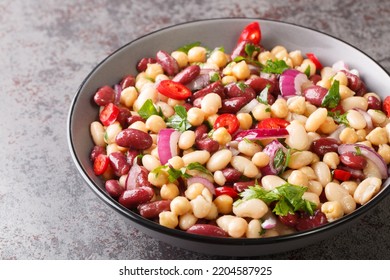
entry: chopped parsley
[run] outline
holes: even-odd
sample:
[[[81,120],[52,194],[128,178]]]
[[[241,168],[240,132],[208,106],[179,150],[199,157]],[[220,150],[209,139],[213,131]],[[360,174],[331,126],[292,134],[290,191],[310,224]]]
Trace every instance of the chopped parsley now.
[[[189,129],[191,126],[187,119],[187,113],[186,108],[180,105],[176,105],[174,108],[175,112],[175,114],[168,119],[167,126],[168,126],[177,130],[181,132],[183,132]]]
[[[271,60],[267,60],[266,65],[263,66],[262,72],[269,73],[278,74],[282,74],[285,70],[289,68],[289,67],[284,60],[277,60],[273,61]]]
[[[347,113],[341,114],[340,111],[336,111],[332,112],[333,111],[328,111],[328,116],[332,117],[336,123],[341,124],[345,124],[343,125],[349,126],[349,121],[347,119]]]
[[[160,106],[158,111],[153,103],[154,102],[150,99],[147,99],[143,105],[141,107],[138,112],[138,113],[143,119],[147,119],[151,116],[153,115],[157,115],[162,117],[163,116]]]
[[[188,54],[188,51],[192,48],[198,46],[202,45],[201,44],[201,42],[197,41],[192,43],[191,43],[178,48],[177,51],[180,51],[185,53]]]
[[[328,108],[335,108],[339,103],[341,99],[341,97],[339,91],[339,81],[335,79],[331,87],[328,92],[324,97],[323,102],[322,100],[321,106]]]
[[[210,171],[198,162],[193,162],[195,163],[191,163],[185,167],[179,168],[181,169],[176,169],[172,167],[168,164],[160,166],[156,168],[151,171],[152,174],[155,174],[156,178],[159,174],[159,173],[164,171],[168,174],[168,178],[169,182],[173,182],[180,178],[187,179],[192,177],[192,175],[188,174],[187,171],[190,170],[195,170],[199,171],[208,175],[211,175]]]
[[[268,103],[268,96],[270,85],[271,84],[267,84],[265,88],[261,91],[259,95],[256,97],[257,101],[266,105],[270,105]]]

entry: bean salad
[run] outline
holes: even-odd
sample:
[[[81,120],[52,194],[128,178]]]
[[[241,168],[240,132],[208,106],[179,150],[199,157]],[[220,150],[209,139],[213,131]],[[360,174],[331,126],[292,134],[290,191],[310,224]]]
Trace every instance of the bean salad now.
[[[357,69],[352,69],[342,59],[327,67],[314,53],[303,53],[299,50],[288,50],[282,44],[267,50],[261,43],[261,30],[258,22],[252,22],[243,28],[234,49],[229,53],[221,46],[203,46],[201,42],[192,42],[173,51],[159,50],[154,57],[145,57],[136,63],[137,74],[124,76],[116,85],[104,85],[94,93],[93,100],[99,109],[99,118],[90,124],[90,131],[94,146],[90,155],[94,173],[103,179],[106,192],[123,206],[165,227],[202,235],[237,238],[258,238],[283,235],[315,228],[339,219],[367,203],[381,190],[383,181],[388,178],[390,158],[390,96],[383,99],[376,93],[370,92]]]

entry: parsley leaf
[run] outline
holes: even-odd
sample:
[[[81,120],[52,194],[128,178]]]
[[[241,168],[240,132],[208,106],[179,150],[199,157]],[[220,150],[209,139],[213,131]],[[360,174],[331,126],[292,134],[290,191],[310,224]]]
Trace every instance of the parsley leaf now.
[[[286,155],[285,154],[282,148],[279,148],[275,154],[274,159],[274,167],[277,169],[284,165]]]
[[[210,171],[205,167],[198,162],[195,162],[191,163],[186,166],[187,170],[196,170],[209,175],[212,175]]]
[[[304,72],[305,76],[306,75],[309,79],[310,77],[311,70],[310,65],[308,65]]]
[[[247,54],[249,58],[253,58],[253,57],[256,53],[260,51],[260,48],[257,46],[253,44],[249,43],[245,45],[245,49],[244,49],[246,54]]]
[[[215,82],[220,80],[221,78],[218,72],[210,72],[210,82]]]
[[[335,79],[331,87],[328,92],[324,97],[323,102],[322,100],[321,106],[328,108],[335,108],[339,103],[341,99],[339,91],[339,81]]]
[[[233,61],[234,62],[239,62],[245,60],[245,57],[241,56],[238,56],[234,58]]]
[[[176,114],[172,116],[168,119],[167,126],[171,127],[179,131],[183,132],[189,129],[191,126],[188,121],[187,118],[187,113],[186,108],[180,105],[176,105],[174,108]]]
[[[163,116],[162,113],[161,109],[157,110],[153,103],[154,102],[150,99],[147,99],[143,105],[141,107],[138,112],[139,115],[144,119],[148,119],[150,116],[155,115]]]
[[[173,182],[177,180],[177,179],[181,177],[182,178],[189,178],[192,176],[186,173],[186,169],[184,168],[179,169],[175,169],[169,166],[169,168],[167,172],[168,174],[168,178],[169,182]]]
[[[185,53],[188,54],[188,51],[192,48],[198,46],[199,46],[202,44],[198,41],[191,43],[178,48],[177,51],[180,51]]]
[[[336,123],[337,122],[339,124],[343,124],[347,126],[349,126],[349,121],[347,119],[347,113],[341,114],[340,115],[340,111],[334,111],[336,112],[328,111],[328,116],[332,117]]]
[[[270,84],[267,84],[265,88],[261,91],[259,95],[256,97],[257,101],[266,105],[268,105],[268,94],[270,86]]]
[[[277,60],[273,61],[271,60],[267,60],[266,65],[263,66],[262,72],[268,73],[281,74],[287,69],[289,68],[289,67],[284,60]]]

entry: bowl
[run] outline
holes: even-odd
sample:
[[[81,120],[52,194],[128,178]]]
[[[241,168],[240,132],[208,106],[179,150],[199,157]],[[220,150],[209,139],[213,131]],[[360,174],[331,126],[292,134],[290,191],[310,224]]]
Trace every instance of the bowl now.
[[[388,73],[377,63],[363,52],[343,41],[318,31],[297,25],[272,20],[243,18],[223,18],[190,22],[168,27],[146,35],[128,43],[114,52],[98,64],[90,73],[81,84],[72,102],[68,118],[67,128],[69,148],[76,167],[93,192],[108,205],[127,219],[134,227],[159,240],[178,247],[206,254],[232,256],[249,256],[273,254],[298,248],[314,243],[334,235],[350,226],[380,202],[390,191],[389,185],[390,179],[386,180],[382,189],[370,202],[338,220],[314,229],[283,236],[254,239],[235,238],[220,238],[190,234],[179,230],[166,228],[123,207],[106,193],[103,180],[94,174],[89,157],[93,144],[89,130],[90,123],[98,118],[98,110],[93,101],[93,96],[97,89],[105,84],[114,85],[126,74],[136,74],[135,64],[143,57],[153,57],[158,50],[172,51],[183,45],[199,40],[203,45],[212,47],[223,46],[227,52],[232,50],[243,27],[255,20],[259,22],[262,30],[262,44],[269,49],[276,45],[283,45],[289,50],[302,49],[302,53],[311,52],[316,54],[320,58],[324,65],[332,65],[335,61],[343,60],[353,68],[358,69],[370,91],[382,94],[390,92],[390,78]]]

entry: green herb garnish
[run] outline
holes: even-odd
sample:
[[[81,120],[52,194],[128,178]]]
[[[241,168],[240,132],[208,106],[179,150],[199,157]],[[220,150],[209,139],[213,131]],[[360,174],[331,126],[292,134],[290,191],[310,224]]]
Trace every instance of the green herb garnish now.
[[[331,87],[328,92],[324,97],[323,102],[322,100],[321,106],[328,108],[335,108],[339,103],[341,99],[339,91],[339,81],[335,79]]]
[[[265,63],[267,64],[263,66],[262,72],[268,73],[281,74],[287,69],[289,68],[289,67],[284,60],[279,60],[271,61],[273,60],[269,60]]]
[[[180,105],[176,105],[174,108],[175,112],[175,114],[168,119],[167,126],[168,126],[177,130],[181,132],[183,132],[189,129],[191,126],[187,119],[187,113],[186,108]]]
[[[304,72],[305,76],[306,75],[309,79],[310,77],[311,70],[310,65],[308,65]]]
[[[343,125],[349,126],[349,121],[347,119],[347,113],[341,114],[340,111],[336,111],[332,112],[333,111],[328,111],[328,116],[332,117],[336,123],[341,124],[345,124]]]
[[[266,105],[270,105],[268,103],[268,94],[270,86],[270,84],[267,84],[265,88],[261,91],[259,95],[256,97],[257,101]]]
[[[249,44],[251,43],[245,45],[245,52],[248,56],[249,58],[253,58],[255,54],[259,52],[260,50],[261,49],[257,46],[253,44]]]
[[[198,42],[194,42],[183,46],[178,48],[177,51],[180,51],[185,53],[188,54],[188,51],[192,48],[198,46],[202,45],[201,44],[201,42],[197,41]]]
[[[187,170],[196,170],[209,175],[212,175],[210,171],[205,167],[198,162],[195,162],[188,164],[186,167]]]
[[[154,102],[150,99],[147,99],[143,105],[141,107],[138,112],[138,113],[143,119],[147,119],[151,116],[154,115],[163,116],[161,109],[157,110],[153,103]]]

